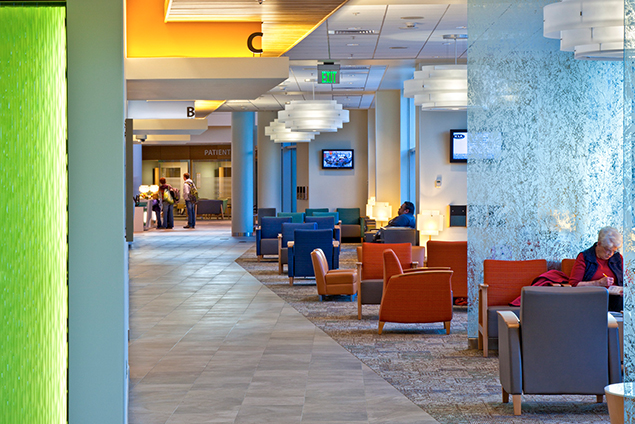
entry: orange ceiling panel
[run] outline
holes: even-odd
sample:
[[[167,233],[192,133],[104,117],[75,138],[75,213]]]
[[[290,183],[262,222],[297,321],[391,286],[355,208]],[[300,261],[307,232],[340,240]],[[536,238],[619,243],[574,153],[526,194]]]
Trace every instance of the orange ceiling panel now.
[[[126,9],[127,57],[132,58],[165,57],[251,57],[255,55],[248,49],[247,42],[250,34],[260,32],[262,26],[260,22],[165,22],[164,0],[127,0]],[[256,37],[253,41],[254,47],[260,48],[261,37]]]

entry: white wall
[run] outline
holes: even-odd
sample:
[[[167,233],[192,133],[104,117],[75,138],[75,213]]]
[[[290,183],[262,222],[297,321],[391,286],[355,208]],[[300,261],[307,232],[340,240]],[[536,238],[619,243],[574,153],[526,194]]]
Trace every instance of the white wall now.
[[[340,207],[359,207],[363,216],[368,193],[368,112],[364,110],[350,110],[350,122],[345,124],[337,133],[322,133],[309,143],[298,143],[297,158],[297,182],[298,186],[305,185],[306,180],[304,176],[308,176],[309,196],[308,202],[298,201],[297,211],[303,211],[307,207],[316,208],[327,207],[331,210]],[[341,149],[354,149],[354,170],[321,170],[321,149]]]
[[[114,424],[127,422],[128,357],[128,246],[125,241],[124,104],[123,32],[124,6],[122,1],[67,0],[68,77],[69,275],[69,379],[68,420],[70,424]],[[86,187],[99,187],[93,191]]]
[[[449,204],[467,205],[467,163],[449,163],[450,139],[450,129],[467,129],[467,112],[431,112],[421,111],[420,116],[420,144],[419,153],[420,175],[420,186],[419,201],[420,209],[440,210],[445,217],[444,230],[437,236],[432,236],[433,240],[467,240],[467,227],[449,227]],[[435,188],[435,179],[440,175],[442,179],[442,184],[440,188]]]

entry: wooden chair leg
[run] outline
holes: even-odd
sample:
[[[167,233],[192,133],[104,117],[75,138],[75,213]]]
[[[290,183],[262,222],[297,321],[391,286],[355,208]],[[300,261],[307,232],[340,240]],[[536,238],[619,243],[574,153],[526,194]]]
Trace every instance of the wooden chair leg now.
[[[446,334],[449,335],[450,333],[451,325],[451,321],[447,321],[445,322],[444,323],[444,327],[446,331]]]
[[[290,286],[293,286],[294,281],[294,277],[289,277],[289,282]]]
[[[362,318],[362,308],[361,297],[359,293],[358,294],[357,298],[358,306],[358,320],[361,320]]]
[[[483,357],[488,357],[488,335],[483,334],[482,337],[482,341]]]
[[[280,259],[279,258],[278,267],[279,265],[278,273],[281,275],[283,272],[283,265]]]
[[[506,389],[502,388],[502,402],[504,403],[508,403],[509,401],[509,394],[504,390]]]
[[[378,334],[381,335],[383,330],[383,328],[385,324],[385,322],[379,321]]]
[[[596,398],[597,403],[603,403],[604,399],[604,396],[602,395],[597,395]]]
[[[517,416],[521,415],[521,395],[519,394],[513,394],[512,397],[513,401],[514,415],[518,415]]]
[[[263,257],[263,255],[258,255],[257,258],[258,258],[258,262],[262,262],[261,261]]]

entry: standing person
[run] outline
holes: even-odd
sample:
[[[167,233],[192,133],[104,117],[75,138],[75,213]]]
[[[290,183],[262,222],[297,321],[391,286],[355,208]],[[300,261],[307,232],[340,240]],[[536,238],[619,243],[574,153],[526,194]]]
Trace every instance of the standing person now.
[[[622,236],[614,227],[604,227],[599,232],[597,241],[592,247],[578,254],[568,282],[573,286],[598,286],[607,288],[609,292],[609,311],[621,312],[623,307],[623,256],[617,251],[622,245]]]
[[[184,173],[183,176],[184,181],[183,192],[183,196],[185,200],[187,213],[188,217],[188,224],[183,228],[190,228],[194,229],[196,220],[195,204],[195,200],[192,195],[192,189],[195,189],[195,186],[193,182],[190,178],[190,173]]]
[[[173,208],[174,201],[171,192],[172,186],[166,183],[166,178],[160,178],[159,197],[161,200],[163,215],[163,220],[164,228],[172,229],[174,225]]]
[[[157,228],[158,229],[162,228],[161,209],[161,202],[159,198],[159,192],[157,191],[157,192],[152,194],[152,197],[150,201],[152,202],[152,210],[155,214],[156,218]]]

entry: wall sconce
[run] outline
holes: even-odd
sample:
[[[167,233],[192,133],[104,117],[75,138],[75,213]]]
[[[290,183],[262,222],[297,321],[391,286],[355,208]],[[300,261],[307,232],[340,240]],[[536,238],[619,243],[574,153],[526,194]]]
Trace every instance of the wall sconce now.
[[[433,235],[438,235],[440,231],[444,230],[443,221],[444,216],[440,214],[439,210],[422,210],[417,216],[417,228],[421,235],[428,235],[430,240]]]

